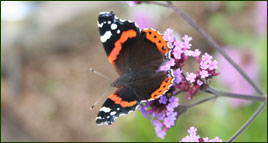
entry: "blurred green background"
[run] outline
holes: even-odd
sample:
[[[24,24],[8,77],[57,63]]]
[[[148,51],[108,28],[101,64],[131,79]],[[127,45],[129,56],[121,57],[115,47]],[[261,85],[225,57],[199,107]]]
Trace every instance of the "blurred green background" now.
[[[233,135],[248,119],[258,107],[260,103],[229,99],[223,97],[200,105],[191,109],[179,117],[175,126],[168,130],[166,138],[162,140],[156,136],[153,126],[150,120],[144,118],[142,114],[138,111],[117,119],[112,126],[97,126],[95,120],[98,110],[104,101],[104,98],[92,111],[88,108],[108,89],[110,94],[115,90],[109,87],[110,82],[90,72],[91,67],[115,80],[118,76],[111,64],[109,64],[99,38],[97,23],[98,13],[104,11],[113,11],[120,19],[129,19],[137,22],[142,27],[153,27],[162,33],[168,28],[173,28],[178,36],[189,35],[193,37],[192,49],[199,49],[212,55],[219,61],[220,75],[211,81],[212,85],[220,90],[252,95],[256,93],[222,57],[190,26],[180,17],[171,10],[160,6],[145,4],[140,4],[130,8],[127,3],[118,2],[6,2],[1,1],[1,141],[160,141],[178,141],[187,134],[187,129],[192,126],[197,127],[199,136],[213,138],[217,136],[225,141]],[[267,94],[267,2],[173,2],[175,4],[212,36]],[[267,106],[265,109],[249,127],[246,131],[234,141],[248,142],[267,141]],[[201,92],[192,100],[186,100],[184,94],[179,95],[180,104],[188,104],[209,96]],[[184,70],[193,71],[194,63],[190,61]]]

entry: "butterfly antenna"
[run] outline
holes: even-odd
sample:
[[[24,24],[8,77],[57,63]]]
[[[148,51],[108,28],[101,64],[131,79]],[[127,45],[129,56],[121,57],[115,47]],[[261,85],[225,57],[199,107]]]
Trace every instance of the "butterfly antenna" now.
[[[90,68],[90,71],[106,79],[111,80],[112,80],[112,79],[99,72],[98,72],[92,68]]]
[[[99,99],[90,107],[90,110],[94,108],[105,95],[107,94],[108,90],[108,88]]]

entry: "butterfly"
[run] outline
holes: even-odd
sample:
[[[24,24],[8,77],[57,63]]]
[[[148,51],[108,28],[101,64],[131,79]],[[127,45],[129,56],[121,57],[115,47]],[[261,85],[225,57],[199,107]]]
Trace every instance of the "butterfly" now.
[[[170,52],[171,50],[163,36],[157,31],[151,28],[147,29],[141,29],[133,22],[129,20],[122,20],[118,18],[111,12],[101,12],[99,15],[97,24],[100,32],[100,38],[109,61],[114,67],[114,68],[120,77],[110,84],[118,89],[108,97],[100,109],[96,119],[97,125],[109,125],[113,123],[115,119],[123,115],[125,115],[135,110],[142,102],[146,102],[154,100],[166,93],[173,84],[174,77],[172,69],[165,71],[160,71],[158,70],[161,65],[170,59]]]

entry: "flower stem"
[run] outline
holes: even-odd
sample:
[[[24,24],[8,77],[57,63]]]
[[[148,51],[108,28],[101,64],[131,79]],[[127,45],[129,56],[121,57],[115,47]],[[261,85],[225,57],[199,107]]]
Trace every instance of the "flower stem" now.
[[[266,106],[266,102],[263,102],[256,111],[244,125],[228,140],[228,142],[232,142],[234,140],[248,127],[255,119],[264,108]]]
[[[179,105],[176,109],[176,110],[178,114],[178,116],[179,116],[185,112],[189,109],[200,104],[216,98],[219,96],[215,95],[207,98],[205,98],[201,100],[188,105]]]
[[[255,101],[259,101],[263,102],[267,100],[267,97],[265,96],[255,96],[251,95],[237,94],[227,92],[223,92],[219,91],[216,89],[210,86],[205,90],[205,92],[220,96],[230,97],[232,98],[236,98],[248,100]]]
[[[216,95],[206,98],[203,99],[194,103],[187,105],[186,104],[187,109],[195,106],[210,100],[214,99],[218,97],[218,95]]]

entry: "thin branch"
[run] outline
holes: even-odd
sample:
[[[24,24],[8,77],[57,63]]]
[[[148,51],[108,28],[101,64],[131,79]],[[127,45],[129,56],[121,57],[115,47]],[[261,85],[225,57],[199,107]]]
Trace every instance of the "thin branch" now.
[[[205,102],[209,101],[218,97],[219,96],[215,95],[207,98],[205,98],[201,100],[188,105],[179,105],[175,110],[177,111],[178,115],[179,116],[185,112],[189,109],[198,105]]]
[[[265,96],[255,96],[251,95],[237,94],[227,92],[223,92],[219,91],[216,89],[210,86],[205,90],[205,92],[220,96],[230,97],[233,98],[237,98],[247,100],[255,101],[259,101],[263,102],[267,100],[267,97]]]
[[[232,142],[234,140],[248,127],[255,119],[264,108],[266,106],[266,102],[263,102],[256,111],[244,125],[228,140],[228,142]]]
[[[240,74],[249,82],[260,95],[264,95],[263,91],[258,87],[254,81],[250,79],[248,75],[239,67],[239,65],[234,62],[225,52],[212,38],[193,21],[187,16],[178,8],[175,6],[170,2],[168,2],[169,6],[186,21],[198,32],[207,40],[209,44],[219,52],[229,63],[233,65]]]
[[[219,96],[217,95],[216,95],[206,98],[203,99],[194,103],[187,105],[186,104],[187,109],[191,108],[195,106],[205,102],[216,98]]]

